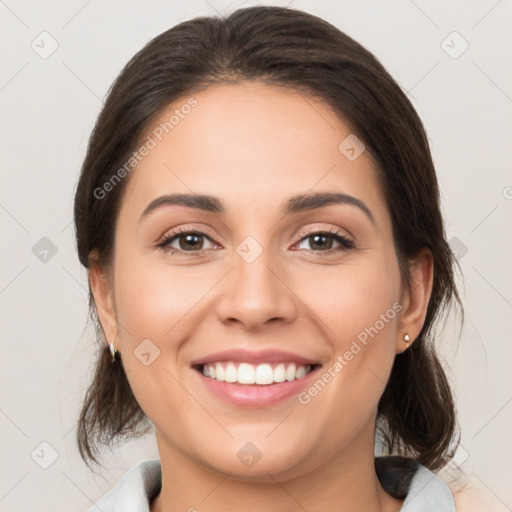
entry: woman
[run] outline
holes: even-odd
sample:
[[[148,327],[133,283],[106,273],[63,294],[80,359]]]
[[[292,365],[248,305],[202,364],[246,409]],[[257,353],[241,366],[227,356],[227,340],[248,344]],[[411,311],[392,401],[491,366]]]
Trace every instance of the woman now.
[[[451,490],[433,473],[449,461],[457,444],[456,418],[451,390],[433,347],[434,324],[453,302],[461,305],[454,281],[454,259],[445,238],[435,171],[422,123],[404,93],[371,53],[327,22],[298,10],[275,7],[241,8],[225,18],[197,18],[180,24],[155,38],[128,63],[113,85],[92,135],[75,195],[75,222],[79,259],[89,272],[90,306],[103,349],[79,419],[78,444],[85,462],[98,462],[99,445],[142,434],[154,424],[160,459],[140,462],[96,505],[103,511],[248,510],[455,511]]]

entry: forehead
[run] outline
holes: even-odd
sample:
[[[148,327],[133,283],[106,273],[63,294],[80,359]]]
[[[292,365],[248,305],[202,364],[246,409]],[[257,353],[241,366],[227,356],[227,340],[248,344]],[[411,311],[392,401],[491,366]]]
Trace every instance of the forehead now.
[[[297,194],[331,191],[352,195],[371,205],[377,216],[385,215],[385,206],[372,159],[368,152],[364,151],[355,159],[347,157],[346,148],[356,140],[349,127],[325,103],[291,90],[254,82],[239,84],[218,84],[175,101],[160,112],[148,127],[142,139],[150,149],[132,171],[121,210],[140,215],[150,201],[161,195],[179,192],[193,192],[221,197],[228,213],[258,206],[266,210],[278,210],[286,199]]]

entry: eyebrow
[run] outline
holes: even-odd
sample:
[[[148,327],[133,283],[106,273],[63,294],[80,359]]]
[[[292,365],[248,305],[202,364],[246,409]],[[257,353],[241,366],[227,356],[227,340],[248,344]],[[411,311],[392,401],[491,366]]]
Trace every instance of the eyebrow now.
[[[282,206],[281,211],[283,215],[294,214],[317,209],[326,206],[334,204],[342,204],[354,206],[362,210],[375,227],[375,219],[370,210],[362,200],[346,194],[326,192],[320,193],[301,194],[290,197]],[[219,198],[209,195],[190,193],[181,194],[172,194],[160,196],[152,201],[143,212],[140,218],[141,221],[152,212],[162,207],[169,205],[179,205],[204,211],[219,214],[226,214],[226,209]]]

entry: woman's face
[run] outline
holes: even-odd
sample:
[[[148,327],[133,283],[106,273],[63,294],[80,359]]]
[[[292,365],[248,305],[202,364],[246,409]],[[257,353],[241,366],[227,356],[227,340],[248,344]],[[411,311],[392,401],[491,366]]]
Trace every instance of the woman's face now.
[[[339,456],[355,459],[364,449],[373,456],[376,407],[387,382],[396,353],[405,349],[404,332],[414,340],[423,323],[430,285],[416,286],[414,294],[402,288],[389,215],[371,158],[345,124],[323,103],[296,93],[253,82],[239,85],[216,85],[176,102],[163,111],[142,139],[147,149],[138,151],[140,161],[130,176],[117,220],[112,280],[102,288],[93,267],[91,281],[108,342],[115,338],[135,397],[156,428],[160,451],[239,478],[267,479],[268,473],[284,478],[310,471]],[[178,194],[188,197],[174,203],[158,199]],[[419,270],[428,277],[428,264]]]

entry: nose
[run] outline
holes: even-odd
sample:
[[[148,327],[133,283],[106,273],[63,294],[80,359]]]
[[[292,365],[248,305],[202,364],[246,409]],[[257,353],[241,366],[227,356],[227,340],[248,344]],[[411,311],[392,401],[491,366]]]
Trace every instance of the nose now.
[[[247,260],[234,251],[233,256],[233,267],[224,280],[222,291],[218,297],[217,308],[217,314],[220,320],[225,323],[241,323],[246,330],[259,331],[264,328],[267,323],[276,322],[289,323],[293,321],[297,313],[297,307],[295,295],[288,285],[284,262],[280,262],[273,258],[270,250],[265,250],[253,261]]]

